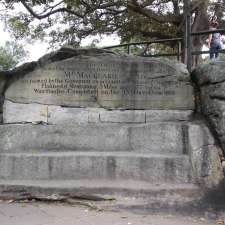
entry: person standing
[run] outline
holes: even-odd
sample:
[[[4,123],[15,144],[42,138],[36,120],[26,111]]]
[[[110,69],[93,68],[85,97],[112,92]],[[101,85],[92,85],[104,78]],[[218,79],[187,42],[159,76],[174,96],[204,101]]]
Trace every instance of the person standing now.
[[[218,50],[222,49],[221,42],[221,34],[219,33],[213,33],[209,35],[208,45],[210,53],[210,59],[216,58],[220,55],[219,54]],[[218,29],[219,24],[218,23],[217,21],[213,20],[210,25],[210,30],[214,30]]]

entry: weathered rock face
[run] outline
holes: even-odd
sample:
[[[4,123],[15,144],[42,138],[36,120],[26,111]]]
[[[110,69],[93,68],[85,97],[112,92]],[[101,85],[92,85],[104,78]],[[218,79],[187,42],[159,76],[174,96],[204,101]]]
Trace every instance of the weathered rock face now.
[[[200,91],[200,103],[201,111],[207,118],[215,132],[220,142],[224,152],[225,152],[225,69],[224,71],[225,65],[225,59],[219,59],[221,60],[212,61],[208,64],[203,64],[193,71],[192,76],[195,81],[199,87]]]
[[[2,122],[3,118],[3,106],[4,98],[3,96],[5,88],[7,76],[4,74],[0,73],[0,123]]]
[[[199,121],[195,121],[186,125],[187,139],[187,146],[192,166],[193,175],[198,183],[204,186],[211,187],[219,183],[223,178],[223,172],[221,168],[221,164],[218,152],[220,149],[211,133],[209,129],[204,123]]]
[[[148,59],[139,57],[123,56],[114,54],[109,52],[92,49],[86,52],[82,50],[75,50],[61,49],[61,56],[64,56],[68,51],[75,56],[59,61],[53,61],[60,56],[50,55],[42,58],[35,70],[17,78],[17,81],[12,84],[5,93],[5,99],[15,102],[22,103],[38,103],[52,105],[59,105],[77,107],[99,107],[113,109],[194,109],[193,94],[193,88],[191,85],[188,73],[182,64],[176,64],[166,60],[154,59]]]

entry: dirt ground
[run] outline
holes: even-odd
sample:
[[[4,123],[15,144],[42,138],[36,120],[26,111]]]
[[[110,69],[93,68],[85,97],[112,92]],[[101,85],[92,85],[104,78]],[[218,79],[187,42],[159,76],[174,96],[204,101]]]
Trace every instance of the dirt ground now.
[[[68,205],[60,203],[44,203],[40,202],[26,203],[27,202],[14,203],[10,201],[0,201],[0,225],[204,225],[225,224],[224,218],[217,218],[212,220],[204,217],[180,216],[176,215],[164,214],[150,214],[146,213],[144,214],[125,211],[113,211],[97,210],[89,207],[78,205]]]

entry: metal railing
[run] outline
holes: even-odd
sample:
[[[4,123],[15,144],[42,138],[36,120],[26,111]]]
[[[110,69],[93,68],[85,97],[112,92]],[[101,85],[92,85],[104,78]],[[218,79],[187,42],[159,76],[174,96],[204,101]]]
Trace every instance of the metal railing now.
[[[131,55],[132,46],[144,45],[159,44],[164,44],[170,42],[175,42],[177,45],[177,50],[175,53],[149,54],[141,55],[144,57],[151,57],[176,56],[178,61],[181,61],[182,56],[183,58],[188,70],[191,71],[192,67],[192,56],[195,55],[208,54],[211,52],[209,51],[192,51],[192,42],[191,38],[194,36],[207,35],[214,33],[218,33],[225,34],[225,29],[208,30],[196,32],[191,32],[191,26],[190,21],[187,17],[186,22],[186,35],[182,38],[161,39],[157,40],[139,42],[135,42],[123,44],[104,47],[102,48],[105,49],[113,49],[117,48],[126,47],[127,49],[127,53]],[[219,53],[225,53],[225,49],[221,49],[223,50],[218,50]],[[182,44],[184,44],[184,45],[182,49]]]
[[[172,38],[170,39],[162,39],[149,41],[137,42],[133,42],[124,44],[116,45],[111,46],[103,47],[103,49],[113,49],[125,47],[127,48],[127,54],[131,54],[132,50],[132,46],[144,45],[159,44],[164,44],[170,42],[175,42],[177,46],[177,52],[173,53],[169,53],[155,54],[144,54],[140,56],[147,57],[154,57],[171,56],[176,56],[178,60],[180,60],[182,55],[181,48],[183,39],[181,38]]]
[[[188,49],[189,54],[187,58],[187,67],[189,71],[191,71],[192,63],[192,56],[195,55],[209,54],[210,53],[209,49],[208,51],[192,51],[192,49],[191,40],[189,44],[188,43],[188,47],[189,51]],[[191,32],[191,37],[194,36],[208,35],[211,34],[216,33],[225,34],[225,29],[217,29],[215,30],[208,30],[196,32]],[[217,50],[218,53],[225,53],[225,49],[220,49],[222,50]]]

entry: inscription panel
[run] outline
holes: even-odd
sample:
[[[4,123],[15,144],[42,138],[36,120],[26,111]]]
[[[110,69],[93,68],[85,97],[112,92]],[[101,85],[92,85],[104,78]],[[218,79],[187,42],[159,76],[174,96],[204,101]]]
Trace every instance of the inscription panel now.
[[[6,93],[6,99],[16,102],[20,102],[24,103],[35,102],[45,104],[62,105],[66,106],[85,107],[101,107],[110,108],[139,109],[188,109],[193,108],[193,89],[189,82],[182,82],[177,80],[177,71],[168,65],[158,61],[152,61],[148,60],[142,61],[103,58],[103,57],[82,57],[80,58],[74,58],[54,63],[49,64],[28,74],[10,86]]]

